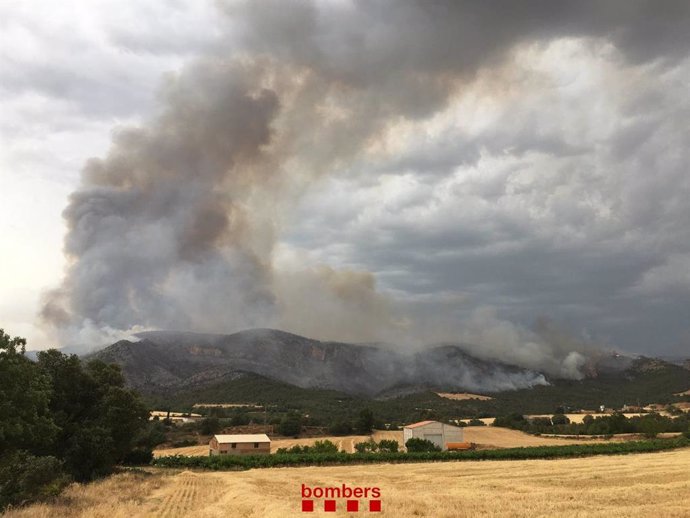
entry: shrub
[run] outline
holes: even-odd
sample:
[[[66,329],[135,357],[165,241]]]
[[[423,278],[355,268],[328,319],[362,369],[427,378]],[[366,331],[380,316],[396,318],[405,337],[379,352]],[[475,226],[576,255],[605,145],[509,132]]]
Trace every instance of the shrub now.
[[[291,412],[284,416],[279,425],[278,428],[279,433],[284,436],[298,436],[301,431],[302,422],[301,415],[295,412]]]
[[[565,425],[570,424],[570,420],[566,415],[562,414],[554,414],[551,419],[551,423],[554,425]]]
[[[148,449],[142,448],[134,449],[127,454],[123,460],[123,464],[128,465],[146,465],[150,464],[154,457],[152,451]]]
[[[339,450],[336,444],[328,440],[322,441],[315,441],[314,445],[309,449],[309,452],[314,453],[337,453]]]
[[[364,434],[368,434],[372,431],[374,424],[374,416],[372,411],[368,408],[360,411],[359,416],[357,420],[355,428],[357,433]]]
[[[483,421],[479,419],[473,418],[466,424],[469,426],[486,426],[486,425]]]
[[[24,451],[17,451],[0,458],[0,512],[9,505],[21,505],[28,502],[43,500],[57,495],[69,482],[69,478],[62,469],[62,463],[54,457],[50,456],[36,457]]]
[[[382,439],[378,444],[378,448],[380,452],[398,452],[399,448],[399,443],[395,440],[390,440]]]
[[[293,455],[314,454],[327,454],[338,453],[338,446],[329,440],[319,441],[317,440],[312,446],[304,445],[305,446],[296,445],[289,448],[280,448],[275,452],[278,454],[289,454]]]
[[[328,429],[328,432],[333,435],[338,436],[350,435],[353,430],[352,426],[349,422],[344,420],[340,420],[333,423],[331,425]]]
[[[221,431],[221,427],[220,420],[216,417],[209,417],[204,419],[201,423],[200,428],[200,433],[204,435],[212,435],[216,434]]]
[[[503,427],[517,429],[522,429],[528,424],[526,420],[522,414],[514,413],[504,416],[500,416],[495,419],[492,426],[499,427]]]
[[[405,444],[408,452],[432,452],[441,451],[441,449],[429,440],[417,438],[410,438]]]
[[[370,441],[356,443],[354,446],[355,450],[359,453],[375,452],[379,449],[377,443],[372,440],[368,440]]]
[[[181,440],[172,442],[171,445],[174,448],[186,447],[191,446],[195,446],[199,444],[196,440],[188,439],[183,439]]]
[[[248,414],[244,413],[237,413],[231,417],[230,421],[230,425],[233,426],[237,426],[246,425],[250,423],[250,419]]]

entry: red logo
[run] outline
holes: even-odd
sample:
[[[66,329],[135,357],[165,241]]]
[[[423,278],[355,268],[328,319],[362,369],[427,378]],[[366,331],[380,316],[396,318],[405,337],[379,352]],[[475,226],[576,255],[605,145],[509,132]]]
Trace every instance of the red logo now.
[[[352,487],[344,484],[338,487],[312,487],[302,484],[301,488],[302,506],[302,512],[314,512],[316,508],[323,509],[324,512],[334,512],[344,507],[347,512],[357,512],[367,510],[370,512],[381,512],[381,490],[377,487],[360,487],[356,486]],[[361,500],[363,500],[363,505],[360,507]],[[344,498],[345,502],[341,502]]]

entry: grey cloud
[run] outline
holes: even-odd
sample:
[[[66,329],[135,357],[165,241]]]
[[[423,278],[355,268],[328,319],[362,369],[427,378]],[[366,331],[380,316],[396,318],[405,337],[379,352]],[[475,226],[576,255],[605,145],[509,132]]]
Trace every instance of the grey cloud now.
[[[46,306],[45,316],[58,327],[185,327],[191,330],[222,331],[275,322],[326,338],[398,337],[409,331],[405,319],[415,323],[415,340],[454,336],[476,344],[479,352],[576,378],[589,345],[507,323],[492,313],[474,313],[470,306],[492,305],[522,323],[545,312],[576,308],[587,318],[586,307],[605,308],[609,294],[622,297],[651,268],[663,263],[668,250],[654,245],[668,239],[679,255],[689,251],[677,242],[688,230],[674,227],[688,214],[681,201],[689,189],[683,167],[687,138],[678,112],[687,108],[687,97],[667,80],[653,81],[648,73],[685,76],[690,5],[673,1],[663,10],[648,2],[544,2],[356,2],[348,4],[272,2],[221,3],[230,27],[201,57],[165,81],[158,115],[141,127],[118,130],[107,158],[91,160],[65,214],[69,227],[65,250],[72,264],[63,282]],[[577,106],[558,96],[559,85],[525,81],[544,94],[509,99],[505,81],[513,81],[516,54],[532,45],[537,53],[555,39],[596,38],[616,47],[608,63],[648,85],[643,110],[604,95],[597,97],[603,115],[590,106],[591,91],[576,96]],[[424,125],[478,83],[497,104],[516,103],[483,131],[448,129],[391,157],[384,144],[400,123]],[[466,317],[436,333],[432,321],[420,322],[434,310],[382,298],[381,292],[415,295],[444,291],[464,293],[445,321]],[[273,264],[278,242],[303,248],[332,268],[285,272]],[[110,31],[111,41],[142,53],[178,52],[176,43],[144,36],[141,30]],[[410,181],[397,198],[386,199],[388,176]],[[309,199],[309,192],[332,179],[326,201]],[[670,106],[667,96],[653,93],[668,87],[682,107]],[[59,75],[56,84],[46,81],[46,89],[68,97],[81,95],[61,92]],[[669,234],[655,240],[649,236],[659,222]],[[363,269],[376,272],[388,283],[378,285]],[[88,104],[106,102],[99,96],[84,93]],[[295,298],[307,306],[298,310],[284,305]],[[30,73],[20,81],[41,85],[35,73]],[[620,122],[615,119],[638,113],[641,119]],[[612,97],[626,90],[614,83]],[[329,330],[321,326],[329,317],[335,321]],[[593,123],[581,114],[591,108]],[[92,89],[88,77],[79,88]],[[350,332],[354,321],[362,334]]]

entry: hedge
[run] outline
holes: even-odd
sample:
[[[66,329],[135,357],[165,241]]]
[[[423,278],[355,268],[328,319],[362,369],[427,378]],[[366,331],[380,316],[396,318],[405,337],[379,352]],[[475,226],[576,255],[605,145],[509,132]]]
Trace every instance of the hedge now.
[[[690,446],[690,440],[683,437],[671,439],[658,439],[639,441],[615,442],[596,444],[582,444],[559,446],[548,446],[462,451],[421,452],[337,453],[323,453],[255,455],[240,456],[226,455],[204,456],[185,456],[179,455],[160,457],[153,460],[152,465],[173,468],[197,468],[213,470],[239,470],[257,468],[300,466],[313,466],[382,463],[439,462],[471,460],[518,460],[581,457],[598,455],[639,453],[660,451]]]

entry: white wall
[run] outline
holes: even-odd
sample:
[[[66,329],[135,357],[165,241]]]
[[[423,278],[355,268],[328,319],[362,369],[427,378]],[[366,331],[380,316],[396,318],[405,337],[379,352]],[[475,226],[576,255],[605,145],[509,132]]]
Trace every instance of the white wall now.
[[[438,422],[433,422],[426,425],[412,428],[404,428],[403,433],[403,444],[412,437],[429,440],[444,450],[447,449],[446,444],[450,442],[463,442],[463,432],[462,428],[453,426]]]

